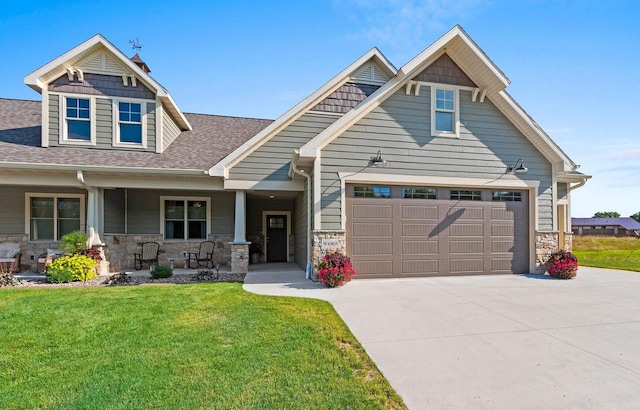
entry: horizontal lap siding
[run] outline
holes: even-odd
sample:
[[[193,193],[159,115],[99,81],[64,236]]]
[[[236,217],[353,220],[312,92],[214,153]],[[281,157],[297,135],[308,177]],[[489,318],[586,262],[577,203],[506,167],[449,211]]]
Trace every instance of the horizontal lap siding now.
[[[156,103],[146,102],[146,122],[147,150],[150,151],[155,152],[156,148]]]
[[[125,227],[125,189],[108,189],[104,191],[104,229],[105,233],[112,233],[123,234],[126,232]]]
[[[50,94],[48,99],[49,131],[49,146],[57,145],[59,140],[60,125],[59,121],[60,121],[59,117],[60,115],[59,106],[60,102],[59,99],[59,95],[55,94]]]
[[[180,128],[176,124],[167,112],[163,110],[162,112],[162,116],[163,134],[162,136],[163,146],[165,150],[177,137],[181,132]]]
[[[535,148],[502,114],[487,98],[484,103],[471,101],[471,91],[460,91],[460,138],[450,137],[430,137],[430,87],[422,87],[419,96],[409,95],[402,89],[388,99],[322,150],[321,160],[322,168],[322,229],[340,229],[341,223],[340,206],[340,183],[337,172],[361,172],[446,177],[466,177],[495,179],[503,177],[507,166],[522,158],[529,172],[518,177],[525,180],[540,180],[540,187],[538,201],[539,229],[552,229],[552,210],[551,165]],[[388,163],[386,168],[367,167],[368,160],[379,151]]]
[[[211,233],[220,234],[232,234],[234,230],[235,200],[235,192],[219,192],[177,191],[140,190],[134,189],[129,189],[127,194],[128,198],[128,212],[129,234],[160,234],[160,196],[196,197],[207,197],[211,198],[211,205],[212,209],[210,214],[212,231]]]
[[[230,171],[230,179],[243,180],[290,180],[288,173],[293,151],[299,148],[310,140],[338,119],[338,116],[314,114],[305,114],[261,146],[233,167]]]
[[[304,269],[306,268],[307,243],[308,238],[307,233],[307,192],[299,192],[295,198],[295,216],[294,223],[295,253],[295,261],[300,267]]]
[[[112,148],[113,136],[113,119],[112,115],[113,107],[113,101],[109,99],[101,99],[96,99],[96,147],[106,149]]]
[[[42,193],[61,194],[67,193],[78,194],[86,194],[86,191],[79,189],[59,187],[28,187],[4,186],[2,189],[2,195],[0,195],[0,234],[25,234],[25,195],[27,192],[32,193]]]

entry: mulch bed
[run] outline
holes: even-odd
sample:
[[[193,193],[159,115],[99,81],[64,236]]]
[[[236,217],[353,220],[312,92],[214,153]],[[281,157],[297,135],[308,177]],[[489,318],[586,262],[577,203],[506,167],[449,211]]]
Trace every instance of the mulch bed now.
[[[17,284],[12,287],[37,287],[41,288],[48,287],[61,287],[114,286],[156,285],[162,285],[183,284],[209,282],[243,282],[246,274],[242,273],[221,272],[217,273],[212,270],[200,270],[194,274],[178,274],[168,278],[158,279],[152,279],[148,277],[135,276],[124,273],[119,273],[108,276],[99,276],[91,279],[86,282],[76,282],[56,284],[48,283],[44,280],[32,279],[19,280]]]

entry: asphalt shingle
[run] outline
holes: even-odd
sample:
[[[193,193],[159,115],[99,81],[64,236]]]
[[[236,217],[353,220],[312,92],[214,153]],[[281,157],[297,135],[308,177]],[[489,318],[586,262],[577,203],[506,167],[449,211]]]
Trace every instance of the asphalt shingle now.
[[[185,116],[193,127],[192,131],[182,132],[170,146],[161,154],[154,153],[79,147],[41,147],[41,102],[0,98],[0,162],[16,162],[46,164],[82,165],[175,169],[188,169],[207,170],[248,140],[268,126],[272,120],[185,113]]]

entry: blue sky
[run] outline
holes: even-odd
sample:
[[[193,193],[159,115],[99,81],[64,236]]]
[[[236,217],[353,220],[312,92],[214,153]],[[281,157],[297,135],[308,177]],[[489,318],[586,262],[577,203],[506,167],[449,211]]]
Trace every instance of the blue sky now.
[[[277,118],[375,45],[398,68],[404,64],[456,24],[460,24],[512,81],[507,90],[585,172],[594,176],[585,186],[573,192],[573,216],[588,217],[597,211],[614,210],[625,216],[640,211],[640,129],[635,122],[640,116],[640,24],[640,3],[633,1],[527,1],[437,0],[229,1],[58,1],[3,2],[0,14],[0,97],[37,100],[39,95],[24,85],[22,77],[99,32],[127,54],[134,54],[128,40],[138,38],[143,47],[140,53],[151,69],[153,77],[169,89],[182,111],[262,118]]]

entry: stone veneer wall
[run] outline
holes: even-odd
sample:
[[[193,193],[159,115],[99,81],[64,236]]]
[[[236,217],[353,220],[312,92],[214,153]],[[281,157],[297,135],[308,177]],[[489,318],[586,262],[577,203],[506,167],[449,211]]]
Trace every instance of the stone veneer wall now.
[[[535,263],[536,265],[536,273],[544,273],[546,270],[546,262],[552,253],[556,252],[559,248],[559,236],[558,232],[551,231],[553,232],[536,232],[535,245],[536,259]]]
[[[564,250],[567,251],[572,251],[573,247],[573,233],[571,232],[569,232],[564,234]]]
[[[186,242],[182,241],[176,242],[164,242],[162,235],[156,234],[134,234],[130,235],[120,234],[105,234],[102,239],[106,246],[104,247],[105,255],[111,266],[111,270],[115,272],[125,269],[132,269],[134,266],[134,252],[139,252],[139,244],[145,242],[151,241],[160,243],[159,264],[169,266],[171,260],[174,260],[174,266],[179,268],[184,266],[186,258],[185,252],[198,252],[200,242]],[[214,259],[222,265],[229,265],[231,261],[231,248],[229,244],[233,239],[233,235],[222,235],[210,234],[207,239],[216,243],[214,251]]]
[[[317,267],[321,258],[328,252],[337,251],[346,254],[346,230],[312,230],[313,237],[312,267],[312,276],[316,280],[318,271]],[[340,242],[338,248],[323,249],[321,245],[322,243],[322,239],[336,239]]]

